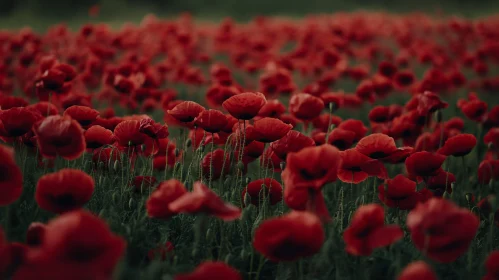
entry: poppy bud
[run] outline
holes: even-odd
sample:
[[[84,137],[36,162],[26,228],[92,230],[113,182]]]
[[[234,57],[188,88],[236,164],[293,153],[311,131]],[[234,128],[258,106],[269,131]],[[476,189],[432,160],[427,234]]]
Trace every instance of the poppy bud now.
[[[439,111],[436,111],[435,116],[438,123],[439,123],[441,122],[443,117],[442,114],[441,110],[437,110]]]
[[[113,168],[116,172],[118,169],[119,165],[119,161],[117,160],[116,160],[113,165]]]
[[[225,258],[225,263],[230,263],[231,259],[232,259],[232,255],[229,253]]]
[[[246,250],[244,249],[243,249],[240,254],[240,258],[244,260],[246,258],[247,254]]]
[[[495,196],[489,196],[488,201],[491,207],[491,213],[495,213],[497,210],[498,209],[497,200]]]
[[[213,237],[213,231],[210,229],[209,228],[206,232],[206,238],[209,243],[212,239]]]
[[[471,203],[473,198],[473,195],[471,193],[467,193],[466,192],[465,197],[468,203]]]
[[[192,140],[191,139],[187,139],[185,145],[187,146],[185,147],[190,147],[192,143]]]
[[[174,152],[176,158],[177,157],[178,157],[180,153],[180,151],[177,147]]]
[[[280,169],[283,170],[284,170],[286,166],[286,162],[282,161],[281,163],[280,161]]]
[[[334,102],[330,102],[329,105],[329,111],[332,112],[336,109],[336,103]]]
[[[232,178],[231,180],[230,176],[227,176],[224,182],[224,185],[231,185],[232,183]]]
[[[244,205],[247,206],[251,204],[251,197],[247,191],[244,196]]]
[[[240,171],[244,170],[244,163],[242,161],[238,161],[237,166],[238,170],[242,170]]]

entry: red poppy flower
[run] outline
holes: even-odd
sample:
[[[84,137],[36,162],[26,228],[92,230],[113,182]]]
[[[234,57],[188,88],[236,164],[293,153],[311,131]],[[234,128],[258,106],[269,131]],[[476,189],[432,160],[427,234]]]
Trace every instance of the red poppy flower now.
[[[499,278],[499,250],[494,250],[496,251],[491,252],[487,258],[485,265],[487,272],[487,273],[482,280],[495,280]]]
[[[94,125],[99,125],[107,129],[114,131],[114,130],[119,123],[123,122],[123,119],[120,117],[114,117],[107,119],[103,119],[105,118],[98,117],[93,124]]]
[[[443,199],[433,198],[425,202],[420,204],[407,215],[407,225],[411,233],[411,238],[416,247],[431,259],[439,262],[448,263],[453,262],[467,250],[477,231],[479,224],[479,219],[472,213],[466,209],[458,207],[451,202]]]
[[[387,178],[387,172],[382,162],[370,158],[364,155],[359,152],[355,149],[350,149],[340,152],[341,158],[341,163],[338,170],[338,178],[342,181],[348,183],[353,183],[357,184],[365,180],[370,176],[376,176],[379,178]]]
[[[184,186],[180,181],[174,179],[170,179],[172,180],[165,181],[159,184],[159,186],[154,190],[149,198],[146,203],[146,207],[149,217],[160,219],[168,219],[177,214],[169,209],[170,204],[176,200],[183,195],[187,193],[187,191]]]
[[[356,96],[363,100],[371,102],[375,102],[375,90],[373,82],[370,80],[363,80],[363,81],[359,83],[357,87],[355,92]]]
[[[193,280],[214,279],[237,280],[243,280],[242,276],[233,268],[229,266],[223,262],[218,262],[206,261],[201,264],[192,272],[188,274],[183,274],[175,276],[174,280]]]
[[[0,206],[8,205],[14,202],[21,196],[23,185],[23,175],[20,168],[17,165],[15,161],[13,149],[6,146],[0,145],[0,187],[0,191],[2,194],[0,197]]]
[[[386,77],[390,78],[394,76],[396,74],[397,70],[397,66],[392,63],[388,61],[382,61],[378,66],[378,73]]]
[[[391,105],[389,106],[376,106],[370,111],[368,116],[370,121],[374,123],[384,123],[392,121],[394,118],[400,116],[402,113],[402,107],[398,105]]]
[[[316,216],[308,212],[303,212],[293,211],[281,217],[272,218],[265,221],[256,229],[253,242],[254,248],[267,258],[273,261],[293,261],[316,254],[321,248],[325,239],[325,233],[320,219]]]
[[[270,146],[275,154],[280,158],[284,160],[290,152],[291,153],[298,152],[304,148],[313,146],[315,145],[314,140],[307,136],[299,132],[294,130],[290,130],[284,137],[272,143]],[[259,143],[261,142],[256,142]]]
[[[336,109],[343,107],[344,103],[345,94],[341,92],[337,93],[331,92],[329,93],[325,93],[321,94],[320,98],[322,99],[324,103],[326,108],[330,106],[329,104],[335,104],[332,106]]]
[[[286,109],[286,108],[278,99],[274,99],[272,100],[268,100],[266,104],[262,107],[258,113],[259,118],[260,117],[269,117],[278,118],[283,114],[285,113]]]
[[[351,131],[355,133],[355,137],[354,142],[358,141],[366,135],[367,129],[361,121],[353,119],[349,119],[344,121],[337,127],[348,131]]]
[[[246,92],[231,97],[225,101],[222,105],[232,116],[238,119],[245,120],[249,120],[257,116],[262,107],[266,104],[266,100],[265,96],[261,93],[257,92]]]
[[[470,134],[459,134],[446,140],[444,146],[437,151],[439,153],[448,156],[462,157],[470,153],[476,145],[477,141],[474,135]]]
[[[211,165],[211,180],[215,180],[219,179],[222,175],[228,175],[230,168],[230,157],[228,153],[225,153],[223,149],[217,149],[212,152],[206,154],[201,163],[202,170],[203,172],[203,176],[208,179],[210,178],[210,163]]]
[[[271,178],[267,178],[263,179],[260,179],[250,182],[244,189],[242,193],[242,200],[245,204],[245,196],[247,192],[250,198],[250,203],[258,207],[262,201],[268,196],[269,201],[270,205],[274,205],[278,203],[282,200],[282,188],[281,184],[277,181]]]
[[[404,176],[399,174],[394,179],[390,179],[386,180],[385,185],[381,185],[378,187],[379,193],[378,197],[383,203],[389,207],[394,208],[398,208],[404,210],[409,210],[414,208],[417,203],[427,201],[431,196],[431,192],[425,191],[417,192],[416,182],[409,179]]]
[[[480,164],[478,168],[478,181],[482,184],[488,184],[492,179],[497,180],[499,179],[499,160],[485,160],[480,163]]]
[[[153,120],[149,118],[145,118],[141,120],[140,121],[139,128],[139,132],[140,132],[154,139],[162,139],[167,138],[169,134],[167,125],[162,125],[153,121]]]
[[[419,176],[423,177],[434,176],[440,172],[441,167],[446,158],[446,156],[440,154],[436,154],[424,151],[414,153],[407,158],[405,162],[406,168],[410,176]]]
[[[401,70],[396,73],[393,78],[394,84],[399,88],[405,88],[410,86],[415,82],[416,78],[414,74],[411,70]]]
[[[3,129],[0,129],[0,136],[7,137],[18,137],[23,135],[29,132],[32,128],[35,123],[43,118],[37,111],[24,107],[16,107],[6,110],[0,112],[0,127],[4,126]]]
[[[292,129],[291,125],[283,123],[281,120],[273,118],[262,118],[254,123],[253,127],[254,129],[254,139],[258,141],[266,143],[270,143],[278,140],[282,138]]]
[[[37,247],[41,245],[42,245],[45,233],[46,233],[46,225],[42,223],[36,222],[34,222],[29,225],[26,235],[26,244],[31,247]]]
[[[461,118],[457,117],[453,117],[444,123],[444,129],[446,130],[450,130],[455,129],[461,131],[464,129],[464,122]]]
[[[118,148],[114,147],[110,147],[108,148],[99,148],[94,150],[92,156],[92,162],[94,163],[95,167],[101,167],[105,169],[112,168],[116,162],[121,160],[121,153]]]
[[[484,143],[488,145],[492,145],[492,148],[499,151],[499,128],[492,128],[486,133],[483,139]]]
[[[75,105],[68,108],[64,111],[64,116],[69,116],[80,123],[81,126],[85,128],[89,126],[96,120],[99,115],[98,111],[85,106],[77,106]]]
[[[81,211],[73,211],[55,218],[47,224],[42,243],[38,250],[28,255],[27,263],[19,268],[12,279],[108,279],[112,277],[113,270],[124,252],[126,243],[122,238],[113,234],[105,223],[97,217],[87,212]]]
[[[236,95],[240,93],[239,89],[237,87],[233,86],[228,86],[218,84],[211,86],[207,91],[206,95],[206,99],[209,106],[214,107],[222,106],[223,102],[224,102],[231,97]]]
[[[168,258],[172,258],[174,256],[173,249],[174,251],[174,246],[172,242],[168,241],[164,244],[162,244],[157,247],[152,249],[148,251],[147,258],[147,260],[151,261],[157,259],[164,261]]]
[[[34,131],[37,138],[38,148],[43,156],[49,158],[54,158],[58,155],[67,160],[73,160],[79,158],[83,153],[86,147],[85,139],[83,134],[83,130],[78,122],[68,117],[63,117],[58,115],[56,116],[50,116],[34,125]]]
[[[148,189],[154,187],[157,181],[155,177],[149,176],[135,176],[132,181],[131,184],[135,191],[141,192],[142,189]]]
[[[217,217],[225,221],[230,221],[241,218],[241,210],[233,205],[225,202],[205,185],[200,182],[194,182],[193,191],[185,194],[171,203],[170,203],[168,207],[171,212],[178,213],[188,213],[195,214],[202,213]]]
[[[485,117],[484,125],[487,127],[499,126],[499,104],[498,106],[494,106]]]
[[[426,185],[428,189],[432,190],[434,192],[435,196],[440,197],[446,192],[450,194],[451,192],[452,194],[452,184],[457,181],[456,180],[455,175],[449,172],[441,171],[436,174],[437,175],[431,177],[426,181]]]
[[[319,116],[324,108],[324,102],[319,98],[306,93],[299,93],[301,94],[296,94],[292,96],[289,102],[289,109],[291,114],[298,119],[305,121],[311,120]]]
[[[355,149],[361,153],[373,159],[377,159],[386,162],[396,163],[402,161],[412,153],[413,149],[409,147],[399,148],[396,147],[395,140],[391,137],[385,134],[379,133],[375,133],[362,138],[356,145]]]
[[[477,206],[480,211],[480,213],[485,219],[489,219],[492,213],[492,218],[494,221],[495,225],[499,227],[499,209],[495,210],[495,212],[493,212],[493,202],[494,204],[496,199],[495,195],[488,195],[488,196],[484,198],[477,203]]]
[[[94,149],[99,148],[105,145],[109,145],[113,143],[114,141],[114,137],[113,132],[103,127],[98,125],[95,125],[86,130],[84,134],[86,142],[86,145],[88,149]]]
[[[383,207],[376,204],[367,204],[359,207],[354,214],[349,227],[343,232],[343,238],[346,244],[346,251],[350,254],[357,256],[369,256],[374,249],[388,246],[400,240],[403,236],[403,230],[397,225],[384,225],[385,216]]]
[[[29,105],[29,102],[24,99],[25,98],[14,96],[10,96],[0,95],[0,109],[3,110],[7,110],[16,107],[25,107]]]
[[[429,91],[427,91],[422,94],[417,95],[418,104],[417,109],[420,115],[426,115],[430,113],[432,113],[438,110],[443,109],[448,107],[448,103],[441,101],[440,97],[437,95]]]
[[[40,101],[40,102],[27,106],[27,108],[36,110],[37,111],[43,116],[57,115],[59,112],[57,108],[54,104],[48,102]]]
[[[422,261],[417,261],[411,263],[405,267],[398,277],[397,280],[438,280],[438,279],[431,267],[429,265]]]
[[[473,100],[469,101],[466,101],[462,104],[458,105],[458,106],[466,117],[474,121],[480,122],[484,120],[485,115],[487,112],[488,105],[484,101],[478,100]]]
[[[284,123],[287,124],[292,125],[290,126],[294,127],[298,124],[299,120],[294,117],[290,114],[282,114],[279,119]]]
[[[337,177],[338,167],[341,162],[340,153],[337,148],[330,145],[322,145],[322,146],[302,148],[299,152],[293,153],[289,153],[287,156],[285,169],[282,174],[282,177],[285,187],[292,186],[296,188],[305,188],[320,189],[327,183],[336,181]]]
[[[333,124],[335,128],[336,127],[343,121],[340,117],[333,115],[327,114],[323,114],[312,120],[312,122],[313,126],[323,132],[327,132],[331,127]]]
[[[203,129],[207,132],[212,133],[217,133],[223,130],[226,126],[228,122],[226,117],[221,111],[215,110],[209,109],[211,110],[206,110],[200,113],[194,121],[195,125]]]
[[[356,136],[354,132],[346,130],[339,128],[334,128],[330,133],[327,140],[329,144],[337,148],[341,151],[345,150],[349,148],[353,145],[354,140]],[[320,132],[314,136],[314,141],[318,144],[324,144],[327,136],[326,133]]]
[[[171,116],[178,121],[185,123],[192,122],[201,112],[205,110],[205,108],[197,103],[196,102],[188,101],[183,101],[177,105],[172,109],[167,111],[168,115]]]
[[[148,136],[140,131],[140,126],[141,122],[136,120],[130,120],[121,122],[117,125],[114,131],[115,138],[118,144],[123,147],[136,146],[143,145],[146,141]]]
[[[42,176],[38,181],[35,194],[35,199],[41,209],[56,213],[62,213],[74,210],[80,208],[89,201],[92,196],[95,186],[93,178],[84,172],[76,169],[62,169],[60,171]]]

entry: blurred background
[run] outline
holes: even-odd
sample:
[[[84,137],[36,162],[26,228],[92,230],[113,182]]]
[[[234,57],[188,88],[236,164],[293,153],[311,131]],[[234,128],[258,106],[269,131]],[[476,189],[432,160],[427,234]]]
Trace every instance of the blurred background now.
[[[153,13],[162,17],[170,17],[175,16],[182,12],[190,12],[197,18],[215,20],[229,16],[239,20],[246,20],[257,15],[301,16],[312,13],[330,13],[342,11],[367,10],[381,10],[393,12],[419,12],[432,13],[440,15],[458,15],[468,17],[476,17],[499,12],[499,0],[0,0],[0,28],[20,28],[28,25],[38,30],[46,29],[49,25],[63,21],[71,26],[76,25],[89,21],[89,9],[93,6],[98,8],[98,16],[91,19],[95,21],[103,21],[113,23],[128,21],[137,22],[146,14]]]

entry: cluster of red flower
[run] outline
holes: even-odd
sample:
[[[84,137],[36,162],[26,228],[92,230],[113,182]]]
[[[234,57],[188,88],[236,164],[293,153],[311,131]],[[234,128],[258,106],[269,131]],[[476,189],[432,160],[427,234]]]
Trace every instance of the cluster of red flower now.
[[[113,234],[104,221],[82,208],[90,202],[98,186],[96,173],[112,176],[119,167],[128,171],[122,188],[150,195],[139,207],[145,207],[148,217],[167,221],[182,213],[231,221],[241,218],[247,209],[256,208],[260,217],[252,237],[254,249],[273,262],[294,261],[317,254],[327,241],[325,225],[334,224],[341,230],[347,254],[365,257],[402,239],[407,230],[415,247],[430,260],[443,263],[453,262],[467,251],[479,229],[480,219],[493,219],[499,227],[499,212],[492,196],[484,192],[485,186],[499,180],[499,105],[492,108],[474,92],[499,91],[499,78],[493,75],[493,66],[499,64],[498,21],[492,20],[469,21],[456,19],[441,21],[419,15],[402,17],[366,13],[311,17],[302,21],[262,18],[241,25],[227,19],[219,25],[196,25],[188,15],[174,21],[161,21],[150,15],[138,26],[126,25],[117,32],[102,24],[87,24],[75,33],[61,24],[41,36],[26,28],[18,32],[0,32],[0,139],[7,144],[0,144],[0,206],[33,199],[22,195],[28,183],[16,155],[35,158],[38,168],[46,173],[37,180],[33,198],[40,209],[59,215],[46,224],[34,222],[27,228],[26,243],[8,242],[0,234],[0,278],[27,279],[109,279],[125,250],[126,240]],[[242,279],[241,273],[222,262],[203,262],[192,274],[178,275],[175,279]],[[473,92],[457,101],[456,109],[479,128],[476,134],[467,134],[463,118],[442,119],[448,105],[444,97],[453,98],[462,88]],[[437,279],[432,267],[423,262],[413,262],[399,275],[399,279]],[[344,187],[362,190],[360,184],[371,180],[374,188],[361,195],[350,218],[345,212]],[[150,251],[148,259],[168,259],[175,247],[169,241]],[[498,279],[499,252],[495,251],[487,258],[487,279]],[[404,105],[371,106],[376,101],[386,102],[391,93],[412,95]],[[405,223],[385,224],[387,210],[408,213]],[[360,118],[342,119],[337,113],[358,113],[369,105],[368,126]],[[356,83],[355,92],[332,91],[333,86],[350,79]],[[451,157],[463,158],[464,175],[450,173]],[[460,198],[454,198],[456,182],[467,194],[468,209],[458,206]],[[465,158],[478,159],[476,176],[470,176]],[[269,209],[279,204],[291,212],[273,218]],[[76,163],[88,154],[91,161],[90,171]],[[57,158],[71,163],[73,168],[57,168]],[[223,179],[231,176],[232,190],[225,190]],[[428,66],[422,77],[415,76],[419,66]],[[220,53],[229,57],[229,63],[216,59]],[[339,206],[333,222],[329,209]],[[138,170],[137,165],[144,167],[138,176],[129,176]],[[328,195],[334,187],[340,189],[338,195]],[[163,122],[152,117],[164,112]],[[168,179],[157,184],[161,172]],[[257,173],[258,179],[250,180],[248,175]],[[467,185],[482,186],[481,192]]]

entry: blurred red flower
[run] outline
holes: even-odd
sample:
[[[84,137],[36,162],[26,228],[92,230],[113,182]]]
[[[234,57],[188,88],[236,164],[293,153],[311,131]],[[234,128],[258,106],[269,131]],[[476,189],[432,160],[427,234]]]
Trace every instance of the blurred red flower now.
[[[176,213],[205,214],[217,217],[225,221],[231,221],[237,219],[241,216],[241,210],[233,205],[225,202],[211,190],[201,182],[195,182],[193,188],[193,192],[186,193],[173,201],[168,206],[169,211]]]
[[[152,193],[146,203],[146,207],[149,217],[160,219],[168,219],[175,215],[176,213],[170,210],[169,205],[183,195],[187,193],[187,191],[184,186],[181,182],[175,179],[172,179],[167,181],[161,182],[158,186]]]
[[[463,157],[470,153],[476,145],[477,141],[475,136],[471,134],[459,134],[446,139],[444,146],[437,151],[439,153],[448,156]]]
[[[267,103],[265,96],[261,93],[257,92],[246,92],[244,93],[238,94],[231,97],[224,101],[222,105],[231,115],[237,119],[244,120],[249,120],[257,116],[262,107]]]
[[[440,154],[436,154],[424,151],[414,153],[407,158],[405,162],[406,168],[410,176],[417,176],[424,177],[433,176],[439,173],[442,165],[446,158],[446,156]]]
[[[270,143],[278,140],[284,137],[292,128],[292,126],[281,121],[281,120],[273,118],[263,118],[254,122],[253,129],[254,127],[254,139],[258,141],[266,143]]]
[[[8,205],[14,202],[21,196],[23,188],[23,175],[20,168],[16,164],[14,156],[14,151],[9,147],[0,144],[0,191],[2,194],[0,197],[0,206]]]
[[[282,187],[280,183],[274,179],[270,178],[265,178],[252,181],[243,189],[242,194],[242,200],[245,204],[245,195],[248,194],[250,198],[250,203],[258,207],[262,201],[268,197],[269,205],[274,205],[278,203],[282,200]]]
[[[239,272],[234,269],[223,262],[217,262],[207,261],[202,263],[192,272],[188,274],[183,274],[175,276],[174,280],[193,280],[214,279],[237,280],[241,280],[243,279]]]
[[[63,169],[59,171],[42,176],[38,181],[35,194],[35,199],[40,208],[55,213],[65,213],[82,207],[91,199],[95,185],[93,178],[89,175],[82,171],[74,169]]]
[[[417,261],[411,263],[407,265],[397,278],[397,280],[438,280],[438,279],[431,267],[429,265],[422,261]]]
[[[105,223],[94,215],[84,211],[73,211],[62,215],[50,221],[47,225],[39,249],[28,255],[26,262],[15,273],[12,279],[110,279],[115,267],[125,250],[126,242],[120,237],[113,234]]]
[[[416,182],[413,181],[400,174],[395,177],[391,179],[386,180],[385,184],[378,187],[379,193],[379,199],[385,204],[389,207],[402,209],[403,210],[409,210],[414,208],[417,203],[423,202],[429,199],[433,194],[427,189],[423,189],[418,192],[416,186]]]
[[[369,256],[374,249],[388,246],[400,240],[403,236],[403,230],[397,225],[385,225],[385,221],[384,209],[380,205],[374,204],[369,204],[358,207],[353,216],[349,227],[343,232],[343,238],[346,244],[346,251],[350,254],[358,256]]]
[[[37,138],[38,147],[42,156],[49,158],[55,158],[56,156],[60,156],[65,159],[72,160],[79,158],[83,153],[86,147],[86,144],[82,129],[79,123],[69,117],[57,116],[50,116],[39,122],[34,125],[34,131]]]
[[[416,247],[431,259],[439,262],[446,263],[453,262],[466,251],[474,238],[479,226],[479,219],[467,209],[460,208],[451,202],[443,199],[433,198],[425,202],[420,204],[407,215],[407,225],[411,233],[411,238]]]
[[[283,216],[269,219],[263,222],[256,230],[254,235],[253,244],[255,249],[267,258],[273,261],[294,261],[304,257],[308,257],[317,253],[321,248],[325,239],[325,233],[320,219],[316,216],[307,212],[301,212],[293,211]]]

